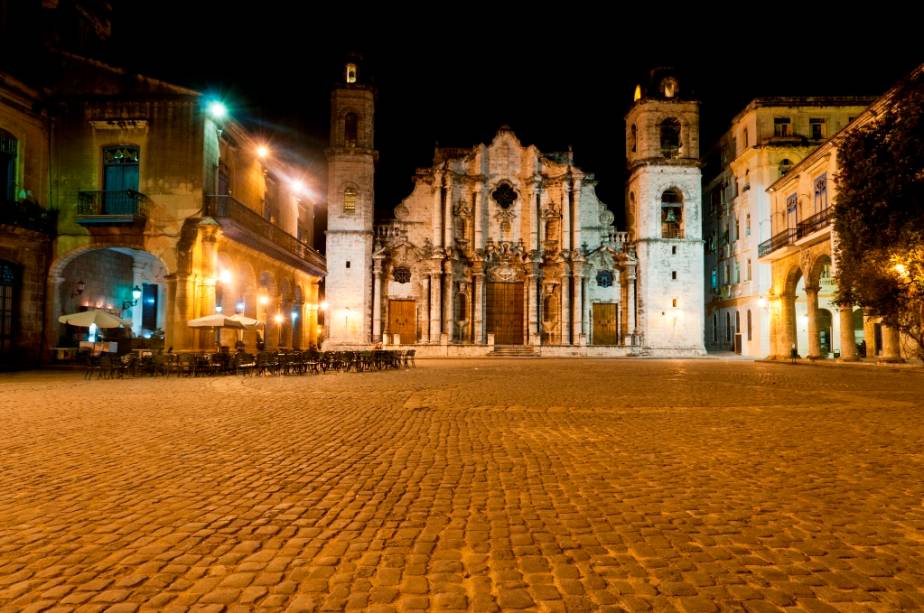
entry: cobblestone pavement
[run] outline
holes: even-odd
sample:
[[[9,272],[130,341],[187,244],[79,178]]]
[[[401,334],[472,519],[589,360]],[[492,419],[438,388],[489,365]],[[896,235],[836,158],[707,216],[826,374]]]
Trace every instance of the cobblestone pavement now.
[[[924,374],[907,371],[826,368],[722,361],[534,360],[420,361],[417,370],[297,377],[83,381],[78,373],[44,372],[0,376],[0,610],[104,611],[370,610],[727,611],[888,611],[924,608]]]

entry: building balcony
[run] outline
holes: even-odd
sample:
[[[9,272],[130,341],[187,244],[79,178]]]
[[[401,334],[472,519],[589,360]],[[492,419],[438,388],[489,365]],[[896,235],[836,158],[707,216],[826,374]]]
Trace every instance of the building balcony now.
[[[80,224],[127,224],[144,223],[147,217],[147,197],[142,193],[132,190],[121,191],[79,191],[78,196],[76,222]]]
[[[57,210],[45,209],[36,203],[28,201],[10,202],[0,202],[0,224],[14,226],[38,232],[52,236],[56,235]]]
[[[801,222],[794,228],[788,228],[760,244],[758,248],[758,257],[767,256],[788,246],[793,245],[821,230],[828,228],[833,220],[833,209],[829,207],[813,215]]]
[[[235,240],[312,275],[319,276],[326,274],[326,265],[324,257],[314,248],[277,226],[232,197],[224,195],[208,195],[206,199],[206,214],[217,220],[226,235]]]

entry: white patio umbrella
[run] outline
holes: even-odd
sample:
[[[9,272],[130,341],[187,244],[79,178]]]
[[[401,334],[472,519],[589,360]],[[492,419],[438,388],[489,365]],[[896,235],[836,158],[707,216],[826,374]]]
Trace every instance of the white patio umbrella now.
[[[222,313],[216,313],[214,314],[205,316],[190,320],[186,323],[190,327],[210,327],[214,329],[216,346],[220,346],[220,328],[244,329],[243,324]]]
[[[58,319],[59,322],[75,326],[84,327],[88,327],[93,324],[100,328],[116,328],[124,325],[124,321],[112,314],[102,310],[96,309],[91,309],[86,311],[62,315]]]
[[[249,329],[254,328],[258,326],[263,325],[263,322],[253,318],[248,317],[242,314],[234,314],[229,317],[230,320],[238,321],[242,324],[245,329]]]

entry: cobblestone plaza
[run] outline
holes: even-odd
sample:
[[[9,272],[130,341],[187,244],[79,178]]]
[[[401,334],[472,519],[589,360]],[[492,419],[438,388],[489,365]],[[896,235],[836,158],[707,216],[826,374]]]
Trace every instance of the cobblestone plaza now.
[[[154,378],[86,381],[76,372],[34,372],[0,377],[0,609],[40,611],[449,610],[648,611],[888,611],[924,608],[924,375],[915,370],[770,364],[731,361],[531,360],[420,361],[416,369],[303,377]]]

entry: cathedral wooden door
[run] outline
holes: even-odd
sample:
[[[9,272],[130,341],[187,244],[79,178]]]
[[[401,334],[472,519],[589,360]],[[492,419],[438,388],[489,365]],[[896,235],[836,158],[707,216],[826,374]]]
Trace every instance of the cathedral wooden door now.
[[[593,328],[592,345],[614,345],[618,344],[617,325],[617,303],[594,303],[592,312],[593,322]]]
[[[388,329],[391,334],[399,334],[400,344],[416,344],[416,301],[412,300],[389,300],[389,327]]]
[[[523,282],[488,282],[486,286],[487,326],[487,332],[495,334],[495,345],[524,345],[524,325],[523,320],[524,286]]]

